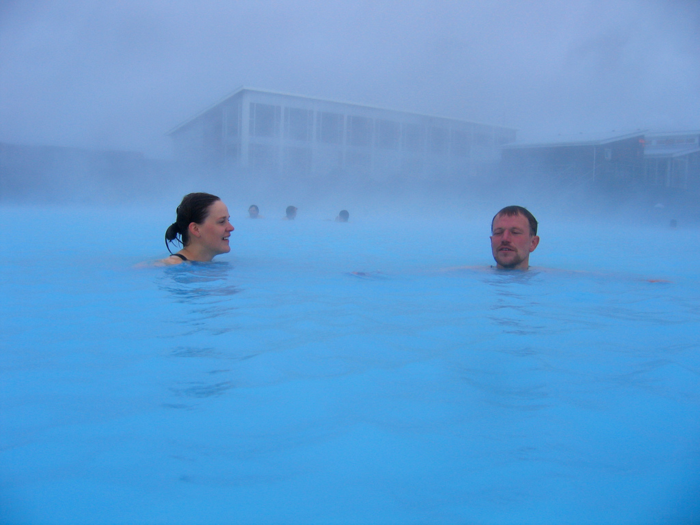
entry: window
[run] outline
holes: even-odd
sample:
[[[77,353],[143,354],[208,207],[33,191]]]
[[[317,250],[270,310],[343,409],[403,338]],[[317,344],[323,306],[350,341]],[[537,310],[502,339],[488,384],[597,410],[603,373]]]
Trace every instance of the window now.
[[[670,187],[684,189],[686,188],[688,165],[688,158],[677,158],[672,160],[671,170]]]
[[[372,119],[358,116],[348,116],[347,122],[348,142],[349,145],[360,147],[369,147],[372,143]]]
[[[312,135],[313,115],[313,111],[311,110],[292,108],[285,108],[284,115],[284,137],[287,139],[302,141],[310,141]]]
[[[376,147],[384,149],[391,149],[393,150],[398,149],[400,141],[400,125],[395,122],[384,120],[376,120]]]
[[[344,116],[341,114],[322,112],[317,114],[317,141],[330,144],[342,144],[343,140],[343,124]]]
[[[470,152],[470,139],[469,132],[461,130],[453,130],[452,135],[452,146],[451,151],[453,156],[460,156],[464,157],[469,156]]]
[[[236,104],[226,109],[226,132],[228,137],[237,138],[240,134],[240,105]]]
[[[222,114],[218,112],[215,114],[210,114],[204,121],[203,128],[204,141],[206,145],[211,147],[219,145],[223,142],[223,131]]]
[[[423,172],[424,168],[423,161],[421,158],[410,157],[406,157],[401,160],[401,171],[405,173],[415,174],[419,174]]]
[[[354,150],[346,152],[346,167],[359,171],[367,171],[371,169],[372,162],[372,158],[370,153]]]
[[[225,146],[225,157],[227,161],[232,162],[237,162],[240,156],[240,144],[229,144]]]
[[[499,146],[510,143],[515,141],[515,136],[511,134],[504,132],[502,132],[496,135],[496,144]]]
[[[447,153],[449,145],[449,130],[444,128],[432,127],[429,130],[429,152],[435,154],[443,154]]]
[[[280,106],[256,103],[250,103],[250,135],[257,137],[277,137],[279,134],[279,125],[281,110]]]
[[[492,146],[491,138],[490,134],[485,131],[477,131],[474,136],[474,144],[481,146]]]
[[[665,186],[666,182],[666,175],[668,167],[667,161],[662,159],[650,159],[646,164],[648,183],[652,185],[660,185]]]
[[[312,161],[312,153],[310,148],[300,147],[288,147],[284,149],[284,166],[286,170],[308,173],[311,169]]]
[[[275,168],[277,161],[277,148],[272,146],[257,144],[250,144],[248,149],[249,153],[249,163],[253,166],[259,168]]]
[[[403,139],[402,149],[405,151],[414,152],[421,152],[423,149],[423,127],[418,124],[404,124],[402,137]]]

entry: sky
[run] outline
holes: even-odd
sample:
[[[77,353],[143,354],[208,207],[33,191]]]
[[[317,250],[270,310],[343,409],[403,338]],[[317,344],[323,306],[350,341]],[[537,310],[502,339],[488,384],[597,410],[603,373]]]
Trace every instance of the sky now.
[[[521,140],[535,140],[559,134],[621,130],[679,131],[700,128],[700,3],[696,0],[494,0],[490,1],[382,0],[179,1],[145,0],[61,1],[5,0],[0,5],[0,142],[141,151],[152,157],[168,158],[171,154],[167,131],[243,86],[515,127]]]

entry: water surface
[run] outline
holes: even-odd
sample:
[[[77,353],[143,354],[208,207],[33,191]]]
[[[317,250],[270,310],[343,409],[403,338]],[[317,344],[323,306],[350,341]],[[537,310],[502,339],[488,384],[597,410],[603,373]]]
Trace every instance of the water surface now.
[[[3,336],[0,363],[0,522],[7,523],[628,523],[691,522],[700,521],[700,379],[698,278],[691,264],[678,264],[680,245],[684,260],[697,261],[700,253],[688,230],[621,224],[598,226],[540,217],[542,241],[531,262],[539,268],[527,273],[491,272],[487,219],[389,221],[355,217],[346,225],[304,216],[293,222],[268,219],[253,222],[233,212],[232,252],[211,264],[134,268],[135,263],[164,255],[162,239],[171,211],[7,208],[0,211],[6,248],[0,267]],[[460,264],[477,268],[440,271]]]

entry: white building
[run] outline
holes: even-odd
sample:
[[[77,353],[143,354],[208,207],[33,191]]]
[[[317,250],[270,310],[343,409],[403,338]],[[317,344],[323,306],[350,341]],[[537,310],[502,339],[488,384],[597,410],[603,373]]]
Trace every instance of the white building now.
[[[466,176],[477,173],[481,167],[497,163],[500,158],[500,146],[515,141],[516,129],[467,121],[313,98],[242,87],[218,103],[179,125],[168,133],[172,139],[178,159],[229,168],[246,168],[269,172],[323,176],[340,171],[367,174],[379,179],[400,174],[424,176]]]

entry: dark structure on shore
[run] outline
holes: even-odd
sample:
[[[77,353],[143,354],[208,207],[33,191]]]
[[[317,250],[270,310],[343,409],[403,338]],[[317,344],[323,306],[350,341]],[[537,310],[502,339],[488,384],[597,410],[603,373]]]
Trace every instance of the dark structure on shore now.
[[[700,193],[700,131],[691,131],[689,132],[657,133],[647,134],[645,138],[645,180],[647,184],[658,187],[675,188],[681,190],[688,190],[694,193]]]
[[[517,171],[523,174],[528,174],[534,178],[538,177],[579,182],[630,181],[642,180],[644,173],[644,131],[623,134],[563,136],[551,141],[531,143],[513,143],[502,147],[502,166],[507,171]]]
[[[172,177],[175,168],[172,162],[148,159],[139,151],[95,150],[83,148],[37,145],[0,143],[0,203],[42,202],[129,202],[139,198],[145,198],[158,193]]]
[[[558,185],[565,184],[622,187],[663,188],[670,191],[681,190],[700,191],[700,131],[659,133],[652,133],[642,130],[628,133],[584,134],[569,136],[560,136],[551,141],[506,144],[502,148],[502,169],[505,174],[517,174],[536,182]]]

